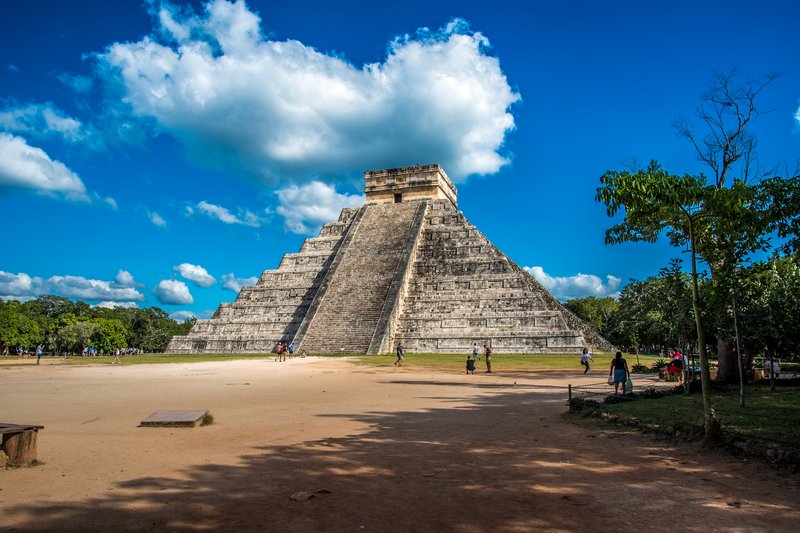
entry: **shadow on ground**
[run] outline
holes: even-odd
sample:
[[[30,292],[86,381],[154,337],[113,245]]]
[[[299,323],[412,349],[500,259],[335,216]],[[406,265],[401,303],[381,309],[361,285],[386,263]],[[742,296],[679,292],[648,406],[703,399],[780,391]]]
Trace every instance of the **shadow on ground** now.
[[[752,467],[694,449],[668,451],[674,444],[654,441],[648,437],[575,426],[562,420],[564,391],[506,389],[474,400],[466,407],[440,408],[419,412],[349,414],[346,418],[369,424],[369,431],[347,437],[303,442],[295,446],[261,446],[234,465],[199,465],[172,477],[135,479],[117,486],[106,495],[75,503],[40,502],[15,510],[13,515],[37,517],[16,527],[16,531],[198,531],[432,531],[611,531],[680,529],[785,530],[798,522],[796,477],[779,487],[771,476],[763,479],[769,488],[742,494],[744,483],[755,483]],[[291,494],[314,491],[329,490],[301,503],[290,499]],[[400,387],[425,381],[404,380],[386,385]],[[670,512],[678,496],[681,512]]]

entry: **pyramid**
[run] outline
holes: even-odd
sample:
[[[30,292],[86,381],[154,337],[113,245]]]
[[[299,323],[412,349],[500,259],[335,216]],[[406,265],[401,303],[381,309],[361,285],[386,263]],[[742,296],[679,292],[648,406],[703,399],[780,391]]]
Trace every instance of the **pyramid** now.
[[[378,354],[391,352],[399,340],[409,352],[465,353],[488,342],[497,353],[574,353],[584,346],[611,352],[612,345],[559,303],[540,283],[501,252],[457,210],[457,190],[440,165],[433,164],[365,172],[366,203],[360,208],[343,208],[338,220],[324,225],[317,237],[306,239],[299,252],[284,255],[277,269],[264,271],[255,285],[242,288],[235,302],[221,304],[211,319],[198,321],[186,336],[173,336],[166,353],[269,353],[278,341],[294,342],[296,349],[311,354]]]

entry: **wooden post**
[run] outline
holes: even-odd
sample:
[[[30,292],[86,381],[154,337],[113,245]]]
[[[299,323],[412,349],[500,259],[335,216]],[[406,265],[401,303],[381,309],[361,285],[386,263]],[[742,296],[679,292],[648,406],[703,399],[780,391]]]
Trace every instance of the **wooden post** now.
[[[568,384],[568,401],[570,401],[571,403],[572,397],[572,388],[571,384]]]
[[[3,436],[3,449],[13,464],[17,466],[25,466],[30,464],[36,460],[37,444],[37,439],[38,431],[34,429],[27,429],[14,433],[8,433]]]

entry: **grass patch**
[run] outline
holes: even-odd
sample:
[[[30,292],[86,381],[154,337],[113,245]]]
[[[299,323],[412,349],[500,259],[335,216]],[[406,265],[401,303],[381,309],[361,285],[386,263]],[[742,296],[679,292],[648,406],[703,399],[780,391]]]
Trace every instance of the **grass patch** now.
[[[760,456],[776,463],[800,465],[800,387],[783,387],[771,392],[768,386],[752,385],[747,387],[745,394],[746,408],[738,408],[738,388],[733,387],[713,392],[712,404],[721,429],[723,442],[731,449],[747,455]],[[702,396],[698,393],[689,395],[679,394],[657,398],[620,403],[583,405],[580,413],[657,432],[675,435],[695,440],[703,437],[703,421]]]
[[[493,371],[559,370],[570,370],[583,369],[580,365],[580,354],[510,354],[494,353],[492,357],[492,365]],[[407,353],[404,360],[404,368],[431,370],[457,371],[463,371],[467,354],[439,354]],[[396,355],[353,355],[356,364],[384,367],[392,366],[396,360]],[[592,369],[599,372],[608,370],[613,354],[593,354]],[[643,364],[650,364],[656,360],[656,356],[638,356]],[[476,370],[486,369],[483,354],[476,364]],[[634,355],[625,357],[631,365],[636,360]]]
[[[510,370],[570,370],[581,369],[579,354],[496,354],[492,354],[492,365],[497,371]],[[276,354],[267,353],[263,354],[144,354],[137,356],[128,355],[120,358],[122,365],[182,363],[210,362],[240,360],[268,360],[277,358]],[[449,371],[454,370],[463,370],[467,354],[435,354],[412,353],[406,354],[404,367],[416,369]],[[358,365],[385,367],[392,366],[396,359],[396,355],[374,355],[352,354],[321,355],[307,354],[307,356],[334,358],[349,357]],[[99,356],[91,357],[71,356],[65,359],[58,356],[58,361],[70,365],[86,365],[109,364],[113,361],[113,356]],[[613,354],[593,354],[592,369],[599,372],[608,370]],[[639,356],[642,364],[650,365],[658,358],[654,356]],[[485,362],[482,354],[476,366],[478,370],[485,367]],[[629,364],[635,364],[636,356],[626,355]],[[294,354],[290,359],[300,357]]]
[[[214,420],[214,417],[210,414],[212,413],[206,413],[202,418],[199,424],[202,428],[202,426],[207,426],[213,424]]]
[[[259,359],[273,359],[277,356],[273,354],[144,354],[136,356],[132,355],[120,356],[121,365],[154,364],[177,363],[189,363],[206,362]],[[90,357],[72,356],[65,359],[61,358],[64,363],[70,365],[79,365],[110,364],[113,360],[113,356],[100,356]]]

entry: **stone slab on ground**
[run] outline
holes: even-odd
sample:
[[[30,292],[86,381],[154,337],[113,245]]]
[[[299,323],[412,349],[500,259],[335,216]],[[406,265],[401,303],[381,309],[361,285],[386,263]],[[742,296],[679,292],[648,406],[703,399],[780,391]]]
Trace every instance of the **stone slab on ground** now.
[[[140,427],[195,427],[208,414],[208,410],[159,410],[154,413],[144,420],[140,422]]]

